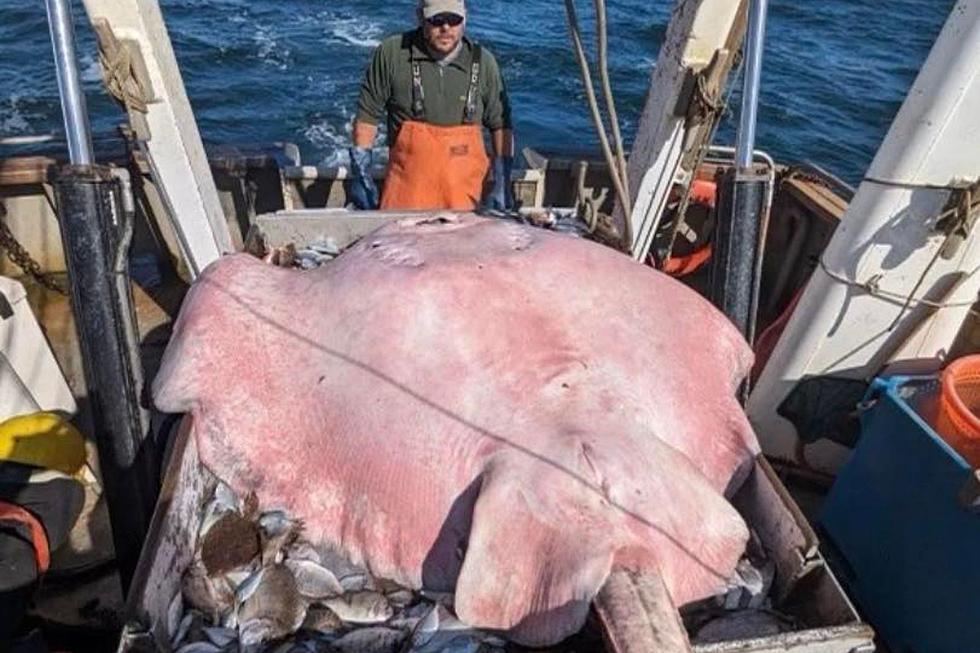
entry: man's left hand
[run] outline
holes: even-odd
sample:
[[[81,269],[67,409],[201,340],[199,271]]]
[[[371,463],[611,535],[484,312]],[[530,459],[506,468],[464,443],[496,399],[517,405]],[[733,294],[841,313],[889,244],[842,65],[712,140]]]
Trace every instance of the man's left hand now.
[[[514,158],[509,156],[496,156],[493,161],[493,169],[494,183],[493,188],[486,202],[486,208],[493,211],[509,212],[516,209],[511,180],[514,163]]]

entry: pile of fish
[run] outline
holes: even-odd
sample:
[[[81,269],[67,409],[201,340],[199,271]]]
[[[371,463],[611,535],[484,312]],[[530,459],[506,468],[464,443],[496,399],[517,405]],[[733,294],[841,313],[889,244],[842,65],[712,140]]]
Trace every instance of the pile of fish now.
[[[752,530],[745,555],[738,564],[727,591],[707,600],[686,606],[682,611],[684,624],[694,644],[710,644],[762,638],[800,630],[802,625],[793,618],[776,610],[772,597],[772,593],[776,572],[775,564],[768,556],[756,533]]]
[[[491,653],[508,650],[502,638],[470,629],[453,615],[451,594],[424,595],[374,577],[329,550],[319,550],[303,537],[301,524],[280,511],[259,512],[255,494],[240,499],[223,483],[218,483],[213,497],[204,509],[194,562],[184,573],[179,604],[183,615],[171,625],[172,649],[178,653],[437,653]]]
[[[577,237],[589,238],[615,247],[619,238],[607,217],[591,226],[576,215],[565,210],[543,209],[523,215],[519,213],[501,213],[493,215],[495,219],[516,224],[528,225]],[[318,268],[336,259],[344,251],[332,237],[325,237],[301,246],[291,243],[284,246],[269,249],[263,257],[265,262],[279,267],[309,270]]]
[[[241,499],[220,481],[203,512],[194,563],[184,574],[178,617],[171,626],[172,649],[178,653],[499,653],[525,650],[493,634],[470,628],[452,614],[452,594],[417,593],[371,575],[334,552],[317,548],[303,537],[302,524],[280,511],[259,512],[255,494]],[[799,623],[773,609],[770,596],[775,570],[755,535],[727,592],[685,610],[685,622],[696,645],[773,635],[798,629]]]
[[[342,251],[333,238],[327,238],[309,244],[298,249],[294,244],[289,244],[284,247],[273,248],[266,252],[263,258],[266,263],[281,267],[305,270],[315,269],[335,259]]]

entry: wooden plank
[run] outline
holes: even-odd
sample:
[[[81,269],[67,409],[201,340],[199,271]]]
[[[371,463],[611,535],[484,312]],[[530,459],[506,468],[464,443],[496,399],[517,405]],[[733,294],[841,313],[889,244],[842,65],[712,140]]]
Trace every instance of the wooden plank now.
[[[168,208],[192,277],[223,254],[234,251],[233,243],[195,119],[160,8],[157,0],[84,0],[85,7],[97,37],[101,53],[107,58],[130,63],[126,68],[113,70],[115,83],[127,85],[127,114],[138,137],[145,144],[147,158],[152,175]]]
[[[615,568],[594,602],[595,609],[602,627],[608,653],[691,653],[692,649],[683,623],[660,573],[634,572]]]
[[[677,182],[688,185],[694,173],[695,157],[691,156],[711,134],[713,125],[700,110],[702,89],[721,99],[731,67],[744,35],[747,0],[679,0],[675,6],[659,57],[653,71],[648,94],[628,164],[628,173],[633,203],[631,216],[624,216],[622,207],[617,203],[614,216],[616,225],[621,231],[627,218],[632,226],[634,259],[645,260],[672,189]]]
[[[366,235],[390,222],[408,218],[419,218],[431,215],[436,217],[440,212],[349,211],[344,209],[312,209],[308,210],[283,211],[272,214],[258,216],[246,240],[246,249],[253,254],[262,255],[262,249],[284,247],[291,244],[300,247],[331,239],[339,248],[344,249]]]
[[[196,548],[198,531],[192,526],[199,522],[201,506],[205,497],[213,492],[214,478],[200,465],[190,417],[185,417],[173,442],[167,471],[145,544],[134,577],[127,601],[127,614],[130,632],[149,632],[162,650],[167,650],[174,627],[174,614],[183,611],[181,592],[182,572],[190,566]],[[121,646],[120,651],[130,650]]]
[[[36,185],[46,183],[48,175],[48,169],[57,162],[54,158],[39,156],[32,157],[22,157],[0,160],[0,186]]]
[[[876,649],[873,642],[874,633],[868,626],[860,624],[828,628],[820,628],[756,639],[701,645],[694,648],[694,653],[874,653]]]

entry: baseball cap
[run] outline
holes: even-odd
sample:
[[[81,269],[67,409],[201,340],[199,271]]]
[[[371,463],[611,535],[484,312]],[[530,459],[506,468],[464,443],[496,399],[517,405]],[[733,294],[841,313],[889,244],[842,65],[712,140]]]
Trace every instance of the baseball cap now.
[[[420,0],[419,7],[422,12],[423,17],[427,19],[440,14],[447,13],[455,14],[465,18],[466,16],[465,0]]]

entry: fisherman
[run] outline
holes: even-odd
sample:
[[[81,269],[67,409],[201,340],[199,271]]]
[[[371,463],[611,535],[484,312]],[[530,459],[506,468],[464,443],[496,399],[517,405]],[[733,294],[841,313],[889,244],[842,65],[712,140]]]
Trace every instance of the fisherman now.
[[[481,202],[489,165],[481,125],[490,131],[493,154],[493,187],[483,206],[491,210],[508,211],[515,208],[510,181],[514,157],[514,141],[509,100],[497,62],[490,52],[464,35],[467,14],[464,0],[420,0],[417,11],[419,28],[385,39],[376,50],[362,85],[353,132],[351,197],[359,209],[373,209],[379,206],[379,192],[372,177],[373,147],[381,119],[387,115],[387,138],[390,149],[390,165],[380,205],[383,209],[439,209],[474,210]]]

